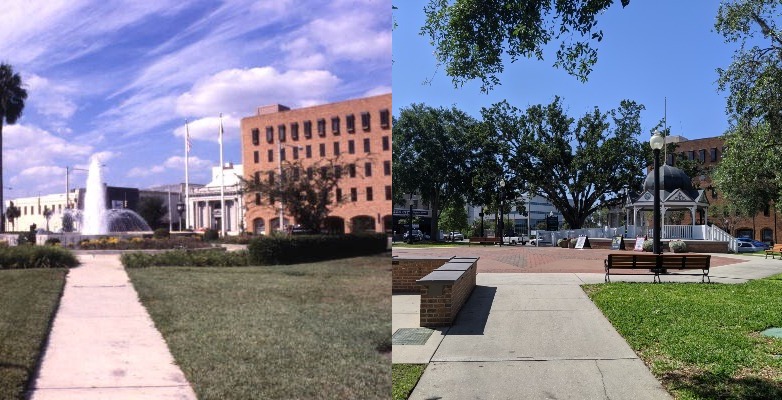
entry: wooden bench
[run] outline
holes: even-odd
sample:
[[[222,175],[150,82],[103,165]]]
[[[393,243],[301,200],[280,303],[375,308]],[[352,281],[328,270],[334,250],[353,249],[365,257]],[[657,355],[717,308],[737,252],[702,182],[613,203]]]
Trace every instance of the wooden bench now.
[[[496,237],[492,238],[482,237],[470,237],[469,240],[468,245],[475,243],[482,244],[498,244],[500,243],[500,239]]]
[[[775,259],[775,255],[780,255],[780,256],[782,260],[782,244],[775,244],[772,249],[765,250],[765,258],[767,259],[768,255],[772,255],[772,259]]]
[[[622,269],[627,270],[640,271],[649,270],[648,274],[654,274],[653,282],[660,283],[660,274],[665,273],[669,270],[700,270],[700,273],[684,274],[685,275],[694,275],[702,277],[702,282],[710,281],[709,275],[710,261],[710,255],[692,254],[666,254],[662,255],[648,254],[609,254],[604,263],[606,273],[605,276],[605,282],[610,282],[610,275],[613,270]],[[620,274],[614,272],[615,275]],[[626,275],[634,273],[626,273]]]

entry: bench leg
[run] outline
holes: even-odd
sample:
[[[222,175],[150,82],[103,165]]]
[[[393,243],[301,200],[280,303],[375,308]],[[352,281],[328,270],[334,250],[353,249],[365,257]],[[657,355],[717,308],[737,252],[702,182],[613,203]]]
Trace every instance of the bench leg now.
[[[658,271],[660,270],[656,271],[655,272],[653,279],[653,283],[661,283],[660,272]]]
[[[606,283],[610,283],[610,279],[608,270],[606,270],[605,277],[605,279],[604,277]]]
[[[709,274],[709,270],[703,270],[702,284],[703,283],[707,281],[709,281],[706,283],[711,283],[710,280]]]

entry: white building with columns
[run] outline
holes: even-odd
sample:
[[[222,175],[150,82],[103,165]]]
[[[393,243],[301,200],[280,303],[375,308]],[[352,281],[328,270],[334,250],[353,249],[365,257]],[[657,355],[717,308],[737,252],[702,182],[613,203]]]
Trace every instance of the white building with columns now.
[[[185,196],[186,201],[190,201],[187,208],[189,228],[196,230],[212,229],[221,230],[221,224],[226,223],[226,234],[231,235],[236,235],[247,229],[243,225],[245,206],[243,201],[241,176],[243,176],[243,166],[239,164],[225,163],[222,179],[220,166],[213,167],[211,181],[206,185],[194,187],[190,187],[189,199]],[[221,185],[223,186],[225,210],[221,209]]]

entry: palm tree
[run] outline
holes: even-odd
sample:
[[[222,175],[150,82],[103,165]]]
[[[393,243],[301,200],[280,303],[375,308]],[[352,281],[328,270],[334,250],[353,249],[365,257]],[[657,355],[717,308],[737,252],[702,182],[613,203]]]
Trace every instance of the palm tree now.
[[[10,125],[15,123],[22,114],[27,96],[27,92],[22,86],[22,81],[20,75],[14,72],[12,66],[4,63],[0,63],[0,232],[5,232],[5,216],[3,213],[4,204],[3,199],[3,183],[2,179],[3,175],[2,150],[2,130],[4,121]]]

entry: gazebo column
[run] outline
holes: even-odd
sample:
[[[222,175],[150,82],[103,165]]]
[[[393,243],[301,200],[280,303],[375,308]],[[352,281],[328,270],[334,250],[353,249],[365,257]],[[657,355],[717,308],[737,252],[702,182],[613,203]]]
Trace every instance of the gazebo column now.
[[[661,221],[662,233],[661,238],[668,238],[669,234],[666,234],[665,225],[665,219],[666,213],[668,208],[663,205],[665,204],[661,205]]]

